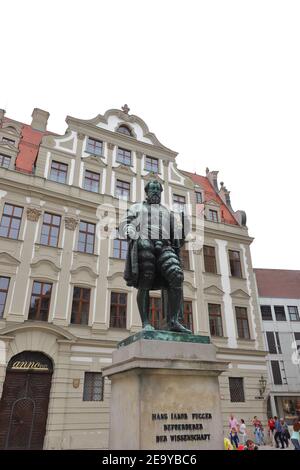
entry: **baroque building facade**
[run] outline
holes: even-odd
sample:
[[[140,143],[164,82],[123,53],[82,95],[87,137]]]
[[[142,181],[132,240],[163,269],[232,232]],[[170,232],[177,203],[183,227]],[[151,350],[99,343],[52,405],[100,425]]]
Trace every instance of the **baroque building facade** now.
[[[90,120],[66,117],[67,129],[64,135],[58,135],[46,130],[49,113],[34,108],[31,126],[6,117],[4,110],[0,111],[0,411],[0,448],[91,449],[107,448],[110,404],[110,382],[102,376],[103,369],[111,363],[111,356],[118,342],[141,328],[134,289],[126,286],[123,276],[127,242],[118,238],[116,230],[121,199],[132,203],[143,199],[145,182],[154,176],[163,184],[162,203],[180,211],[186,204],[195,228],[200,219],[200,246],[189,242],[182,254],[184,269],[184,323],[193,329],[194,334],[209,335],[217,350],[217,358],[228,361],[229,369],[219,378],[224,432],[228,432],[228,415],[232,413],[250,423],[254,415],[266,419],[266,399],[259,382],[267,373],[255,280],[251,260],[250,246],[253,239],[248,234],[245,212],[232,210],[229,192],[223,184],[218,184],[218,172],[207,169],[205,177],[178,169],[175,152],[165,147],[149,129],[141,117],[130,114],[126,104],[121,110],[113,109]],[[158,292],[152,292],[150,313],[153,325],[160,325],[162,310]]]

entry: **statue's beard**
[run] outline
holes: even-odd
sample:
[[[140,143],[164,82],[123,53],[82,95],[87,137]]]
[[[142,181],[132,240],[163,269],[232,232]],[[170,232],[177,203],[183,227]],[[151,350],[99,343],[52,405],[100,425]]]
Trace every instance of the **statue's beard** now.
[[[150,194],[152,195],[148,195],[147,200],[148,203],[151,204],[159,204],[161,200],[161,199],[160,195],[156,194]]]

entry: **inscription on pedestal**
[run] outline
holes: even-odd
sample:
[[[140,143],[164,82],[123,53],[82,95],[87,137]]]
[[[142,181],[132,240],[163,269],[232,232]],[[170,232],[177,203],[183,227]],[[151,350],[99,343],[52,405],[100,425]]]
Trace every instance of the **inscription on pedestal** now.
[[[161,413],[153,412],[151,417],[152,421],[158,423],[155,438],[155,444],[164,443],[171,443],[192,441],[196,442],[201,441],[209,441],[211,437],[211,433],[207,431],[207,422],[212,421],[212,414],[208,412],[196,412],[166,413]]]

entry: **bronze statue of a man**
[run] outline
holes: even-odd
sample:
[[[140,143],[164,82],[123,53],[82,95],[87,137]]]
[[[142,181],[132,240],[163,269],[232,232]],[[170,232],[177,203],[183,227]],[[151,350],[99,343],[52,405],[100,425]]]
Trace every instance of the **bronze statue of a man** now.
[[[182,316],[183,302],[183,282],[184,276],[179,257],[180,249],[185,239],[183,224],[178,224],[174,213],[161,204],[161,194],[163,190],[161,183],[156,180],[150,180],[145,187],[146,201],[132,205],[121,222],[119,229],[120,235],[128,239],[129,243],[124,274],[124,278],[129,286],[133,286],[138,289],[137,298],[138,307],[142,322],[143,329],[150,330],[154,329],[151,325],[149,319],[149,290],[160,289],[167,294],[167,326],[170,331],[192,333],[179,322]]]

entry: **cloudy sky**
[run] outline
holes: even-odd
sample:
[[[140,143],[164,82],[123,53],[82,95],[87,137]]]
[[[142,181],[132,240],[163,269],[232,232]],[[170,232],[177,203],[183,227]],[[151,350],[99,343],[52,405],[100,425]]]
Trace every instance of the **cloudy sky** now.
[[[49,129],[64,134],[66,115],[87,119],[112,108],[119,108],[127,102],[132,113],[140,116],[163,143],[179,153],[178,166],[204,175],[206,167],[219,171],[219,181],[223,181],[230,191],[233,208],[247,211],[249,232],[255,239],[252,246],[253,264],[257,267],[300,269],[299,183],[300,179],[300,1],[234,0],[126,0],[63,0],[57,1],[11,0],[1,4],[1,27],[0,108],[6,109],[8,116],[30,124],[32,108],[37,107],[50,111]]]

